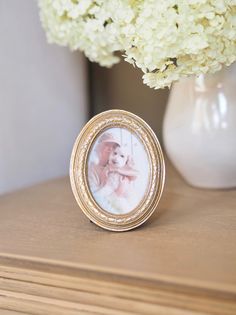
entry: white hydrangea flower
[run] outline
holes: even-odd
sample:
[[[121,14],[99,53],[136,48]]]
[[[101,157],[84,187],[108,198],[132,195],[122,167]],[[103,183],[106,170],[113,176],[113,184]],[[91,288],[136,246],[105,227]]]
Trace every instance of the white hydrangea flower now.
[[[190,75],[211,72],[215,72],[221,69],[223,65],[229,65],[236,60],[236,0],[112,0],[108,1],[102,0],[39,0],[39,5],[41,9],[41,19],[49,41],[75,49],[81,49],[89,59],[107,67],[111,66],[120,60],[114,53],[121,51],[126,61],[139,68],[144,72],[143,79],[145,84],[156,89],[171,85],[171,83]]]

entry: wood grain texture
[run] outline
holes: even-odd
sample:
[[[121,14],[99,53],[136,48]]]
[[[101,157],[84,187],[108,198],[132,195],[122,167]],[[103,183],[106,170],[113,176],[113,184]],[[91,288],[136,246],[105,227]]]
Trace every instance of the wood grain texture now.
[[[171,167],[167,166],[167,180],[162,199],[157,210],[144,226],[132,231],[123,233],[105,231],[90,222],[79,209],[72,195],[68,178],[63,178],[0,197],[0,309],[22,312],[24,314],[159,314],[177,315],[194,314],[217,314],[221,315],[236,314],[236,190],[215,191],[195,189],[187,186]]]
[[[25,315],[30,315],[26,313],[22,313],[21,311],[21,313],[13,311],[1,309],[1,315],[20,315],[18,314]]]

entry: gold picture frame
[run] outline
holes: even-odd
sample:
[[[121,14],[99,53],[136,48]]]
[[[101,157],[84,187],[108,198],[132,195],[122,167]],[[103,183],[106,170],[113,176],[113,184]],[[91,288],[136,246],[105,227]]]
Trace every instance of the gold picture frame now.
[[[165,177],[165,165],[162,150],[158,140],[156,136],[148,124],[139,117],[129,112],[121,110],[110,110],[99,114],[92,118],[83,128],[75,142],[71,156],[70,171],[70,177],[72,190],[78,204],[81,209],[90,220],[102,228],[113,231],[126,231],[137,227],[144,223],[151,215],[155,210],[160,199],[163,190]],[[139,169],[136,170],[133,155],[139,162]],[[119,140],[114,140],[117,135],[119,131],[121,135]],[[126,153],[130,150],[136,150],[136,153]],[[127,162],[131,160],[132,154],[132,165]],[[98,162],[93,162],[96,157]],[[103,157],[99,161],[98,156]],[[134,174],[140,174],[143,176],[137,176]],[[125,144],[121,144],[122,140]],[[98,151],[102,146],[102,150]],[[92,181],[94,177],[96,181]],[[102,180],[105,184],[101,184]],[[123,211],[122,213],[116,211]]]

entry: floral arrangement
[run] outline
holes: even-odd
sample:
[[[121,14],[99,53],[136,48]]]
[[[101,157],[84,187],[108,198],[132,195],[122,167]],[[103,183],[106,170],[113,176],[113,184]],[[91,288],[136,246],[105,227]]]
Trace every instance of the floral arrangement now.
[[[101,65],[109,67],[120,61],[117,52],[121,51],[125,60],[143,71],[143,80],[145,84],[156,89],[171,85],[171,83],[178,80],[182,77],[204,73],[213,73],[221,69],[223,65],[229,65],[236,60],[236,0],[95,0],[39,0],[41,20],[47,34],[48,41],[69,47],[73,50],[80,49],[92,61],[97,62]]]

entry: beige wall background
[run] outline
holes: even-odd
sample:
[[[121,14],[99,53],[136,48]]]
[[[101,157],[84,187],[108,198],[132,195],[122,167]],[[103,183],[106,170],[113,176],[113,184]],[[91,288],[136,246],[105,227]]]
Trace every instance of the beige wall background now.
[[[87,118],[87,79],[85,59],[78,53],[72,53],[67,49],[47,44],[44,33],[40,24],[37,5],[36,1],[0,0],[0,7],[0,134],[0,194],[24,187],[45,180],[68,174],[70,155],[73,143],[79,131]]]
[[[154,90],[143,84],[142,79],[142,72],[138,69],[133,67],[125,61],[122,61],[110,69],[102,68],[94,64],[90,66],[92,69],[91,71],[93,80],[92,84],[93,98],[92,98],[96,114],[97,113],[109,109],[122,109],[130,111],[140,116],[150,125],[157,135],[160,141],[162,142],[162,129],[163,119],[169,94],[169,90],[168,88],[161,90]]]

